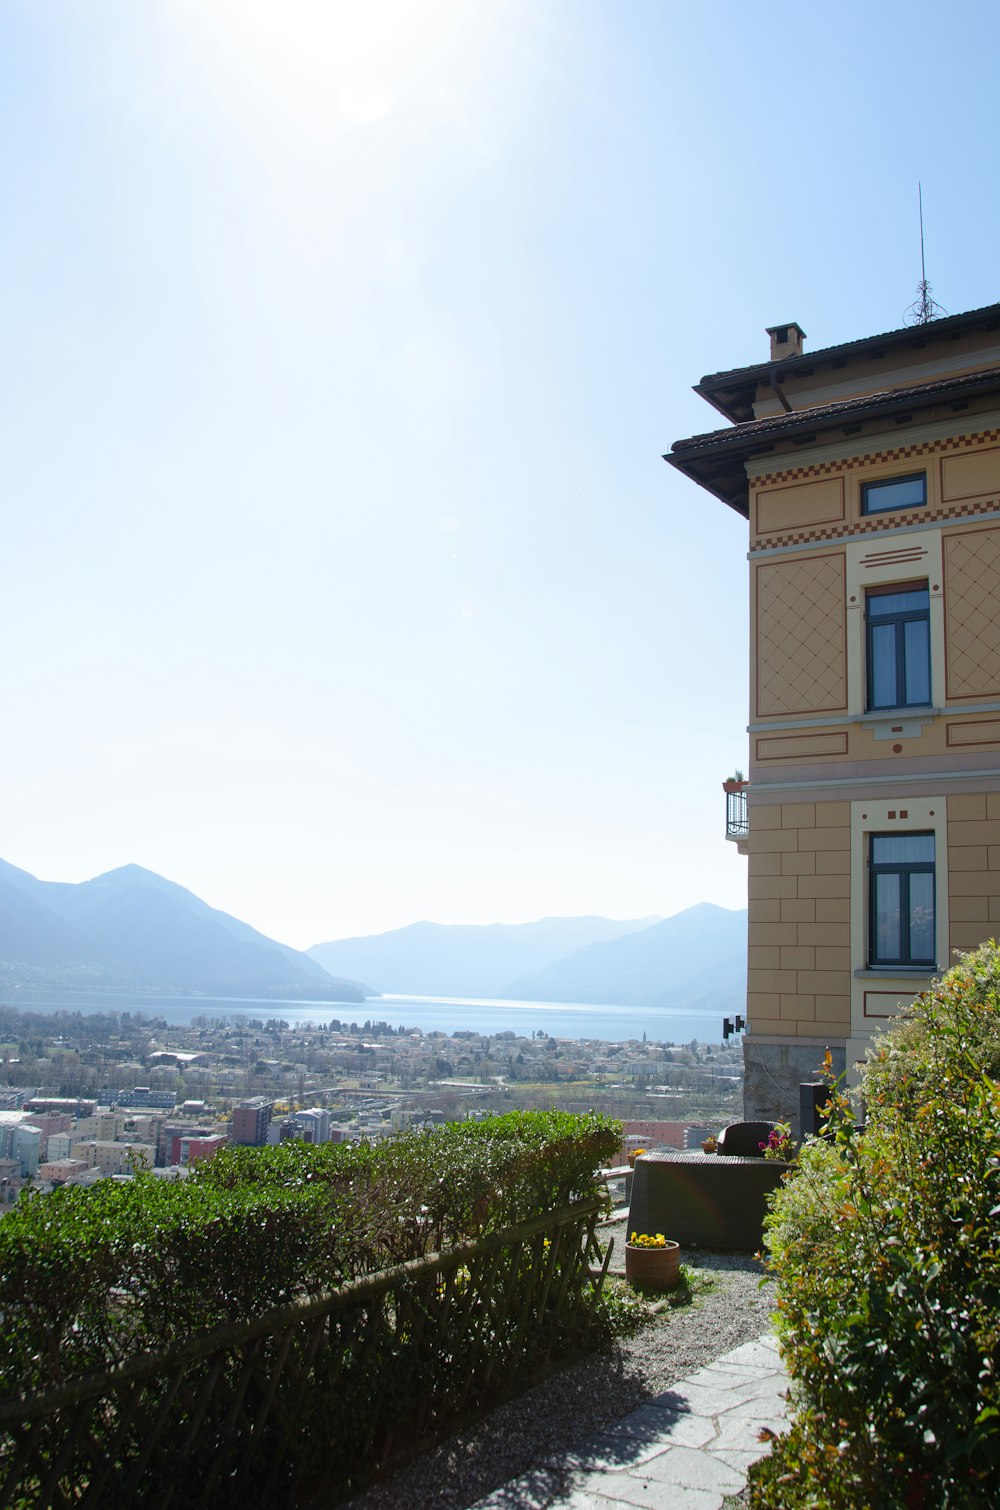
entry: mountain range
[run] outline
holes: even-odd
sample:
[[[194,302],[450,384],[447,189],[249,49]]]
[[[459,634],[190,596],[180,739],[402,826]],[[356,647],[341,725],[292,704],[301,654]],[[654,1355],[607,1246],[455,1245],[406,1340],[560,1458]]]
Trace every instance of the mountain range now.
[[[378,981],[378,991],[414,995],[493,997],[502,995],[509,982],[543,968],[593,942],[611,940],[647,926],[654,919],[615,921],[599,917],[547,918],[527,924],[445,925],[423,921],[378,935],[351,938],[313,945],[306,953],[330,971]]]
[[[270,939],[243,922],[209,906],[190,891],[138,865],[127,865],[78,884],[44,881],[0,859],[0,988],[61,989],[353,1002],[381,993],[678,1008],[691,1012],[741,1012],[746,998],[746,915],[704,902],[666,919],[548,918],[519,925],[443,925],[424,921],[382,934],[320,943],[303,953]]]
[[[23,870],[0,860],[0,986],[159,992],[360,1002],[373,992],[359,982],[334,978],[312,957],[270,939],[232,916],[212,908],[189,891],[138,865],[127,865],[78,884],[42,881]]]
[[[377,990],[397,994],[486,997],[507,999],[685,1008],[691,1011],[734,1012],[745,1008],[747,914],[703,902],[666,919],[615,921],[597,917],[551,918],[523,925],[449,926],[423,922],[386,933],[313,945],[307,952],[327,968],[370,980]]]
[[[642,929],[610,941],[596,941],[507,986],[499,995],[510,999],[686,1008],[691,1011],[744,1011],[746,1001],[747,911],[734,911],[703,902]]]

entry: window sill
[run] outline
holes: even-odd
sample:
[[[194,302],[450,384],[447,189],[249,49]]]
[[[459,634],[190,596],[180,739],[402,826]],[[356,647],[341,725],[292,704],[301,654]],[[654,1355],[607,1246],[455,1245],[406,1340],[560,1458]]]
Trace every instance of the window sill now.
[[[929,704],[920,707],[885,711],[881,710],[868,712],[860,716],[860,724],[878,741],[919,738],[926,726],[930,724],[939,712]]]
[[[917,978],[929,979],[939,974],[939,968],[936,964],[925,966],[871,966],[857,969],[853,972],[856,979],[887,979],[891,980]]]
[[[899,721],[909,718],[930,718],[939,716],[944,710],[929,704],[909,705],[896,708],[876,709],[867,710],[860,715],[860,722],[865,723],[895,720]]]

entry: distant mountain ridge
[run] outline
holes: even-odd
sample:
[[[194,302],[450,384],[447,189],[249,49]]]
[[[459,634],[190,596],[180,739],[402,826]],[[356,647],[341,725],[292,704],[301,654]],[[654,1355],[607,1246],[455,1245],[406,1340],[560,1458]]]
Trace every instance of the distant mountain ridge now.
[[[744,1009],[746,979],[746,915],[704,902],[666,919],[547,918],[523,925],[444,925],[424,921],[382,934],[319,944],[302,953],[262,935],[247,924],[206,904],[190,891],[138,865],[128,865],[78,884],[42,881],[0,859],[0,986],[359,1002],[379,992],[446,997],[472,997],[672,1008],[726,1014]]]
[[[127,865],[78,884],[42,881],[0,859],[0,986],[135,991],[360,1002],[373,992],[358,982],[333,977],[311,957],[270,939],[234,917],[211,907],[185,888],[137,865]]]
[[[405,995],[473,997],[671,1008],[724,1015],[745,1009],[747,946],[747,914],[703,902],[666,919],[615,921],[597,917],[545,919],[522,925],[445,925],[423,922],[382,934],[315,945],[307,953],[331,970],[368,979],[379,991]]]
[[[339,974],[371,980],[377,990],[388,993],[434,996],[498,997],[511,982],[544,968],[588,945],[614,940],[647,928],[658,919],[616,920],[595,917],[546,918],[527,924],[447,925],[424,921],[379,934],[315,944],[306,952],[323,966]]]
[[[679,1008],[723,1015],[746,1009],[747,911],[733,911],[704,902],[648,927],[616,939],[595,942],[506,987],[498,994],[507,999]]]

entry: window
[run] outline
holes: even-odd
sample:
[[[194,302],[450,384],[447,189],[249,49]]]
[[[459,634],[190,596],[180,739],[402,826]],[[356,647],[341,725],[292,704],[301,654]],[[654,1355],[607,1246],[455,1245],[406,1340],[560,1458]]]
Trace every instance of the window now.
[[[872,514],[925,505],[927,500],[925,472],[901,477],[895,477],[863,484],[861,490],[862,514]]]
[[[868,590],[866,598],[867,682],[867,709],[872,710],[930,705],[930,661],[929,596],[927,583]]]
[[[870,879],[869,962],[871,966],[934,966],[936,949],[935,904],[935,837],[932,832],[870,836],[869,869]]]

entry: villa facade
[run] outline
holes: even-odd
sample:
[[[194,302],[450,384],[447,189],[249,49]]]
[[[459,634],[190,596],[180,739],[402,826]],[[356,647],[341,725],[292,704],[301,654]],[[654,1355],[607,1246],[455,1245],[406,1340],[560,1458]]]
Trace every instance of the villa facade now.
[[[665,459],[748,520],[750,580],[749,777],[741,848],[748,856],[749,935],[745,1097],[747,1117],[794,1114],[801,1080],[811,1080],[826,1046],[852,1074],[877,1028],[951,963],[954,951],[974,946],[1000,930],[1000,304],[808,353],[798,324],[771,328],[769,359],[761,364],[704,377],[695,389],[729,421],[724,429],[678,441]]]

